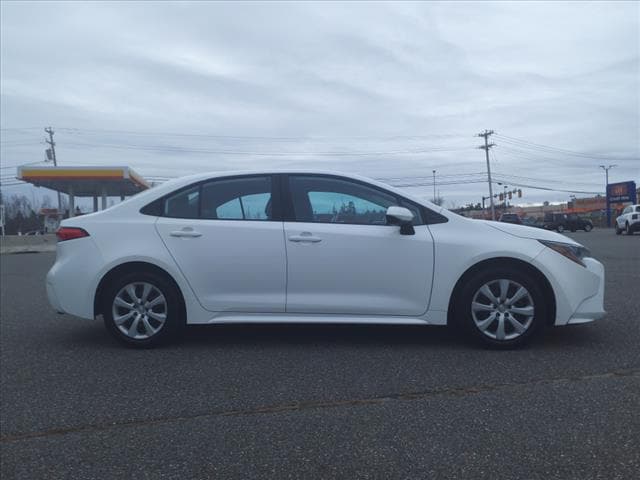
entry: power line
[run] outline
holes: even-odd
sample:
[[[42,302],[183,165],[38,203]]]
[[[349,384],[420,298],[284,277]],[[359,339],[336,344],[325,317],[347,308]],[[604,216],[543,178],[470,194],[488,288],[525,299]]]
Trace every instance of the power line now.
[[[228,155],[267,156],[373,156],[396,155],[413,155],[426,153],[470,150],[472,147],[456,147],[452,148],[448,147],[410,150],[382,151],[342,151],[326,152],[318,151],[274,152],[226,150],[221,150],[203,149],[170,145],[163,146],[157,145],[146,145],[103,143],[65,143],[65,148],[70,147],[98,147],[131,150],[168,152],[177,153],[194,153]]]
[[[401,181],[431,179],[431,176],[407,176],[403,177],[384,177],[376,178],[377,180],[390,181]],[[440,174],[438,178],[458,177],[471,176],[486,175],[486,172],[474,172],[470,173],[448,174]]]
[[[560,180],[547,179],[531,177],[494,172],[494,176],[505,178],[512,178],[516,179],[538,181],[542,182],[555,183],[567,183],[566,181]],[[595,183],[583,182],[570,182],[576,185],[595,186]]]
[[[35,162],[31,162],[17,165],[1,166],[0,169],[19,168],[17,167],[24,166],[33,165],[41,163],[47,163],[44,161],[39,161]]]
[[[437,185],[457,185],[479,183],[485,183],[487,179],[478,179],[476,180],[470,179],[468,180],[453,181],[443,182],[438,182]],[[392,183],[389,185],[396,187],[428,187],[434,185],[433,181],[429,182],[422,182],[412,183],[398,184]]]
[[[598,195],[603,193],[600,191],[592,191],[576,190],[562,189],[550,187],[544,187],[528,184],[516,182],[509,181],[510,184],[521,187],[550,191],[571,193],[590,194]]]
[[[202,138],[236,139],[247,140],[245,139],[288,141],[311,140],[361,139],[374,139],[383,140],[406,139],[424,139],[466,137],[461,133],[449,133],[425,135],[400,135],[378,136],[261,136],[239,135],[227,135],[200,133],[160,132],[150,132],[126,130],[89,129],[65,127],[61,127],[57,130],[73,134],[101,134],[110,133],[137,136],[179,137]]]
[[[541,151],[546,151],[550,153],[561,153],[566,155],[570,155],[594,159],[617,160],[637,160],[637,158],[629,157],[620,157],[602,154],[594,154],[587,152],[581,152],[537,143],[515,137],[497,134],[500,139],[505,142],[510,144]]]

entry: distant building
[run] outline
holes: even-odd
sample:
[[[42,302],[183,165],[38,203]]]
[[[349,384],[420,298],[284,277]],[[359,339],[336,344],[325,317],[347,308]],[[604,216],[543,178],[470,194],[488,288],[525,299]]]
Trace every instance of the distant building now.
[[[572,201],[568,202],[568,212],[580,214],[604,211],[606,208],[606,198],[603,196],[595,196],[597,197],[579,198],[574,198]]]

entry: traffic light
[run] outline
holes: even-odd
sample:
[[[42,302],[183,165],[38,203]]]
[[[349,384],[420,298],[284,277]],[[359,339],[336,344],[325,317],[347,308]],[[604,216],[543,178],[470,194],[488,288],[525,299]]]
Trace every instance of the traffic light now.
[[[518,189],[518,196],[519,198],[522,197],[522,190],[520,189]]]

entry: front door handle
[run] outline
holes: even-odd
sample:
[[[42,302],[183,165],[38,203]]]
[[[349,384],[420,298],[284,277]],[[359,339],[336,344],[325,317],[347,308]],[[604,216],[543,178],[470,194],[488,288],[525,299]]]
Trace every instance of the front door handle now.
[[[170,232],[170,235],[174,237],[181,237],[194,238],[202,236],[202,233],[199,232],[194,230],[190,227],[186,227],[182,229]]]
[[[288,237],[289,242],[302,243],[317,243],[322,241],[322,239],[313,235],[311,232],[303,232],[299,235],[292,235]]]

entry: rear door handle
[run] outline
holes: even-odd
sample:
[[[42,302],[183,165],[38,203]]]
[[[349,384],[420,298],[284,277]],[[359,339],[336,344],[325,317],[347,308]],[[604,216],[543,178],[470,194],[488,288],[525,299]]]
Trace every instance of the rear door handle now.
[[[322,239],[313,235],[311,232],[303,232],[299,235],[292,235],[288,237],[289,242],[302,243],[317,243],[322,241]]]
[[[182,229],[170,232],[170,235],[174,237],[182,237],[193,238],[202,236],[202,233],[199,232],[194,230],[190,227],[186,227]]]

